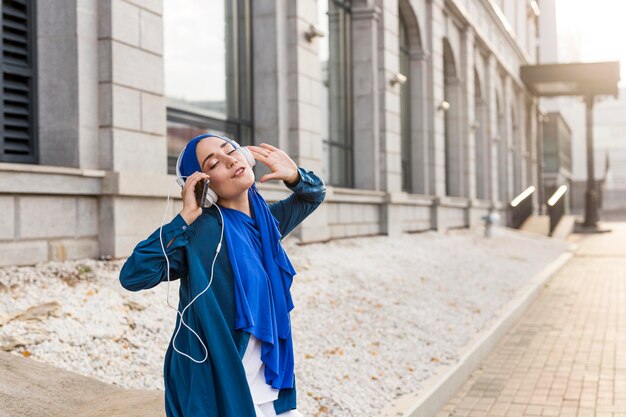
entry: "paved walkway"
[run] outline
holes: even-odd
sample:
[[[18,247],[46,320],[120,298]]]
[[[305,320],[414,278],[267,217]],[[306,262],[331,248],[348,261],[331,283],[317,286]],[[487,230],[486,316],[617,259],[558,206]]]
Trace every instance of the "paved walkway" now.
[[[626,417],[626,223],[604,223],[614,232],[597,235],[573,235],[568,239],[581,245],[575,255],[546,285],[543,291],[520,320],[504,337],[452,399],[437,413],[436,417],[462,416],[467,417],[550,416],[575,417]]]
[[[0,417],[165,417],[164,406],[164,395],[162,391],[136,390],[126,390],[97,380],[45,364],[31,358],[24,358],[18,355],[0,351]]]

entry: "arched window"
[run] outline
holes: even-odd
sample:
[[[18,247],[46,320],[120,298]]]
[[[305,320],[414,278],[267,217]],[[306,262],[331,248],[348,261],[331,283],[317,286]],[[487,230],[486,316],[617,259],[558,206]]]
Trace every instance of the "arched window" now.
[[[353,104],[352,91],[351,4],[350,0],[318,0],[320,23],[328,36],[322,38],[319,47],[319,56],[322,69],[322,135],[324,151],[324,175],[328,180],[329,184],[344,187],[354,187],[353,158]]]
[[[445,166],[445,189],[446,195],[453,196],[463,196],[462,167],[460,116],[461,96],[461,87],[454,56],[451,46],[447,39],[443,39],[444,100],[450,105],[444,115],[444,136],[445,140],[444,149],[445,154],[444,158]]]
[[[473,125],[474,131],[475,153],[476,159],[475,163],[476,171],[476,196],[480,199],[488,199],[488,193],[489,163],[485,129],[486,113],[486,105],[478,72],[474,68],[474,94],[475,120]]]
[[[498,200],[502,202],[508,201],[508,192],[507,147],[508,142],[506,130],[505,113],[502,107],[501,102],[500,94],[496,92],[496,114],[497,136],[498,140],[497,145],[497,168]]]
[[[526,187],[533,184],[533,168],[532,164],[533,150],[533,135],[532,116],[534,115],[533,108],[531,103],[526,103],[526,110],[524,115],[525,125],[525,142],[524,155],[526,166],[526,183],[523,185]]]
[[[182,8],[177,0],[164,0],[164,37],[165,93],[167,101],[167,126],[168,172],[174,174],[176,158],[189,139],[206,132],[229,135],[243,145],[253,144],[250,0],[216,1],[188,0]]]
[[[398,4],[399,26],[399,72],[407,78],[407,82],[398,86],[400,95],[401,182],[402,190],[409,193],[427,194],[432,185],[428,182],[435,178],[430,172],[431,149],[433,149],[428,128],[427,114],[424,110],[427,106],[428,97],[426,76],[428,72],[428,62],[422,46],[422,38],[418,19],[413,7],[408,0],[400,0]]]
[[[411,81],[410,76],[406,83],[400,86],[401,110],[400,108],[401,126],[401,159],[402,181],[402,191],[412,192],[411,152],[411,90],[410,92]],[[399,26],[399,52],[400,62],[399,69],[401,74],[408,76],[410,72],[410,48],[407,27],[400,13]]]
[[[521,150],[521,139],[520,132],[519,117],[516,106],[511,106],[511,129],[510,158],[512,162],[513,188],[511,198],[522,192],[522,172],[521,165],[522,161]]]

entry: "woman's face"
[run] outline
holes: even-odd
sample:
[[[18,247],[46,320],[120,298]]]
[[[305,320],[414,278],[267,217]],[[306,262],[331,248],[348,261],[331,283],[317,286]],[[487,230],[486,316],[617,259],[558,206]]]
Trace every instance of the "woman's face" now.
[[[197,143],[196,152],[202,171],[210,176],[210,188],[217,194],[220,199],[232,199],[247,191],[251,187],[255,180],[254,173],[243,154],[235,150],[233,146],[228,142],[216,137],[209,137],[201,140]],[[235,173],[243,166],[244,170],[242,174],[235,176]]]

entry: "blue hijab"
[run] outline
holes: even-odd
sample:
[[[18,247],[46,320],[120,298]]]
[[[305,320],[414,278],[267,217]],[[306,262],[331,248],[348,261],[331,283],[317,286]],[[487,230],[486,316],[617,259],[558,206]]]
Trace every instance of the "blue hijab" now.
[[[238,210],[220,206],[224,222],[224,229],[226,244],[233,272],[235,301],[236,307],[235,328],[252,334],[262,342],[261,360],[265,365],[265,381],[276,389],[293,388],[294,380],[294,356],[289,312],[294,308],[290,292],[291,283],[296,272],[280,242],[281,237],[277,221],[271,213],[266,202],[254,183],[247,191],[252,217]],[[189,142],[182,157],[180,167],[181,175],[190,175],[200,168],[195,152],[197,142],[207,136],[203,134]]]
[[[179,165],[181,175],[186,177],[190,176],[197,171],[202,172],[196,153],[197,143],[201,140],[208,137],[217,137],[221,138],[220,136],[208,134],[204,134],[196,137],[189,141],[185,147],[183,151]]]
[[[289,313],[294,307],[290,293],[290,289],[295,271],[280,242],[280,234],[276,220],[271,213],[267,204],[254,184],[247,190],[253,218],[236,209],[222,208],[225,238],[233,271],[236,309],[235,328],[251,333],[262,342],[261,360],[265,365],[265,377],[268,384],[277,389],[293,387],[294,360]]]

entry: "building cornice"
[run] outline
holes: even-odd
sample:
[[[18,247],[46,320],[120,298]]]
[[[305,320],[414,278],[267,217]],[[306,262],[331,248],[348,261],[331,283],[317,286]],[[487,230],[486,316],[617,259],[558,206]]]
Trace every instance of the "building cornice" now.
[[[444,2],[446,9],[454,18],[456,22],[461,24],[464,30],[473,30],[477,43],[483,47],[487,48],[489,52],[497,56],[498,50],[492,42],[465,7],[461,4],[459,0],[446,0]],[[483,6],[487,11],[519,60],[521,65],[531,64],[529,55],[520,47],[517,37],[513,31],[508,21],[498,6],[491,0],[479,0],[479,4]],[[517,83],[521,83],[519,76],[518,69],[514,68],[509,68],[504,60],[498,60],[500,66],[502,66]]]

